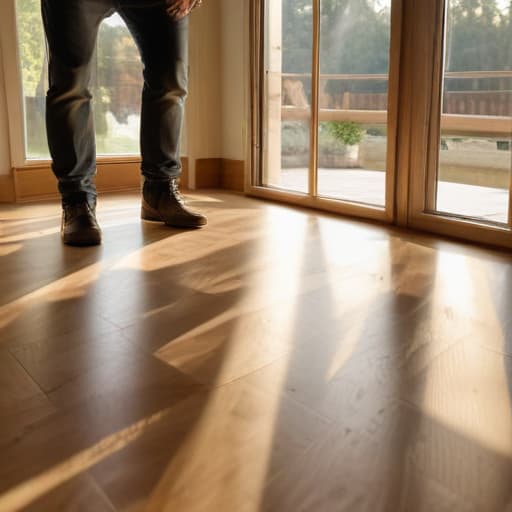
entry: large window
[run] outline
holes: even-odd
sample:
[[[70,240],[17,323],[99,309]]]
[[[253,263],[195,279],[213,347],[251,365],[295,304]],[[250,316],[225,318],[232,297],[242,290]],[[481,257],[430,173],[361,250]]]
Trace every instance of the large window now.
[[[472,1],[450,0],[446,4],[447,16],[444,58],[444,74],[442,102],[441,136],[436,208],[439,211],[505,223],[508,221],[509,193],[511,174],[512,59],[512,14],[509,0]]]
[[[318,153],[318,192],[320,196],[336,198],[385,206],[385,180],[387,149],[387,101],[389,69],[391,0],[368,2],[353,0],[341,3],[331,0],[321,0],[320,39]]]
[[[386,215],[387,202],[388,132],[395,133],[388,123],[391,28],[391,0],[266,0],[265,7],[264,82],[262,160],[259,184],[267,188],[308,195],[314,199],[338,200],[362,208],[380,209],[382,215]]]
[[[91,85],[90,89],[93,97],[98,155],[116,155],[139,154],[140,99],[142,83],[141,65],[138,51],[125,25],[117,14],[103,21],[99,31],[97,48],[93,60]],[[45,130],[44,114],[45,110],[45,94],[48,86],[46,46],[40,11],[40,0],[16,0],[17,20],[22,76],[25,122],[25,150],[27,159],[49,159]]]
[[[258,79],[255,96],[260,113],[255,123],[260,138],[253,156],[258,165],[250,188],[254,194],[353,215],[368,217],[512,247],[512,2],[506,0],[284,0],[257,0],[253,18],[258,22],[254,73]]]

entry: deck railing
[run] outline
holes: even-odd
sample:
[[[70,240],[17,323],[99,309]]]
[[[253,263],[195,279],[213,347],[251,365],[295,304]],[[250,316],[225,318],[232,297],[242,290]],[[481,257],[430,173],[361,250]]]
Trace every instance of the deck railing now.
[[[473,90],[446,90],[443,95],[443,113],[441,117],[441,128],[443,133],[458,135],[467,135],[509,138],[512,133],[512,71],[471,71],[469,72],[448,72],[444,74],[446,83],[456,80],[462,81],[473,80]],[[359,82],[380,82],[385,85],[388,79],[387,74],[320,74],[319,121],[349,121],[369,125],[381,125],[387,123],[387,92],[355,92],[348,90],[352,84]],[[271,73],[276,79],[280,78],[282,82],[282,120],[308,120],[310,116],[310,109],[306,91],[311,75],[295,73]],[[488,86],[492,82],[492,89],[479,91],[476,86],[480,80],[487,80]],[[327,87],[333,81],[346,84],[346,87],[335,86]]]

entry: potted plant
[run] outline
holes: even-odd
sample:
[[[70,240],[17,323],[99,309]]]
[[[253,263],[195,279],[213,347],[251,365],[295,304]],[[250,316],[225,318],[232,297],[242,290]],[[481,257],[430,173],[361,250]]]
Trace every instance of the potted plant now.
[[[346,121],[329,121],[320,123],[319,136],[319,163],[321,167],[328,168],[355,168],[359,167],[359,146],[364,136],[365,132],[363,128],[354,122]]]

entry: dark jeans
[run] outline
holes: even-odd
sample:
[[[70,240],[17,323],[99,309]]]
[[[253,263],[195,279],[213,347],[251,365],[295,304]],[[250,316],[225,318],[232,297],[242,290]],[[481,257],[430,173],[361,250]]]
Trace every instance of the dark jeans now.
[[[96,199],[94,176],[97,170],[93,118],[91,108],[91,95],[88,89],[91,64],[99,26],[102,20],[117,11],[124,20],[138,46],[144,66],[142,100],[140,146],[142,157],[142,174],[148,179],[163,180],[179,176],[181,172],[179,151],[185,97],[187,92],[188,40],[188,20],[172,21],[165,11],[165,0],[42,0],[42,12],[49,49],[49,87],[46,104],[46,121],[49,147],[53,162],[52,166],[64,203]]]

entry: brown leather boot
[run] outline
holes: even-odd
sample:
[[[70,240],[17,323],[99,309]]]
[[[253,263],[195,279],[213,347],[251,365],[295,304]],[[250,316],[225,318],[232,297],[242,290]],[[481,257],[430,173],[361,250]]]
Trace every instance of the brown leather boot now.
[[[86,246],[97,245],[101,243],[101,230],[95,216],[95,205],[91,205],[85,201],[74,204],[64,204],[63,209],[61,229],[61,237],[64,244],[75,246]]]
[[[207,218],[198,212],[193,211],[186,207],[185,203],[179,192],[177,177],[172,179],[163,181],[151,180],[143,180],[141,217],[143,220],[158,221],[163,222],[167,225],[175,227],[188,228],[196,228],[201,227],[207,224]]]

